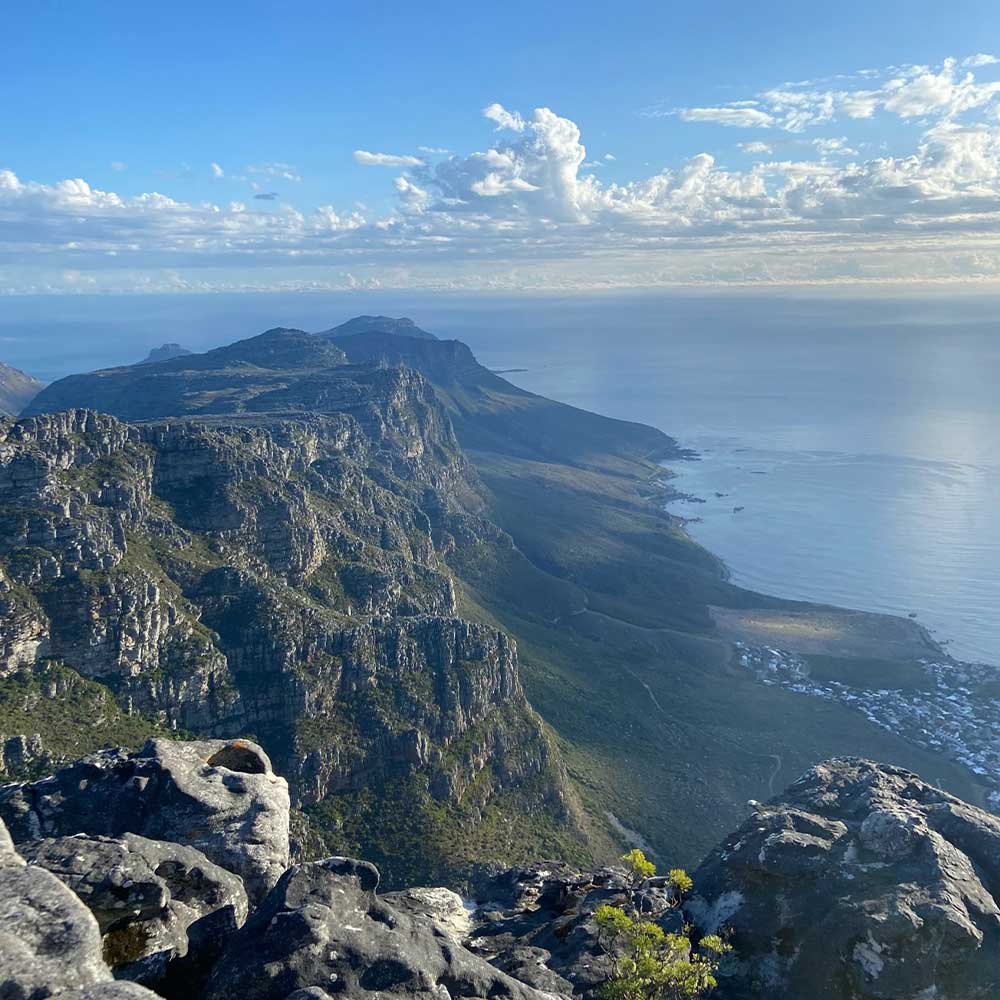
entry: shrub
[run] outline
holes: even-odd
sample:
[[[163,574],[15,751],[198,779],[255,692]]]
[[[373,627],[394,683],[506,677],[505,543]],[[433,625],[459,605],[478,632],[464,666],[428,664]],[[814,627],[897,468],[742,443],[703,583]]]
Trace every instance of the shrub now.
[[[668,933],[655,923],[633,919],[620,907],[604,904],[595,911],[600,946],[612,959],[612,975],[600,988],[601,1000],[683,1000],[702,996],[717,985],[715,974],[721,959],[732,948],[715,935],[704,936],[699,942],[697,951],[692,947],[687,926],[684,933]]]

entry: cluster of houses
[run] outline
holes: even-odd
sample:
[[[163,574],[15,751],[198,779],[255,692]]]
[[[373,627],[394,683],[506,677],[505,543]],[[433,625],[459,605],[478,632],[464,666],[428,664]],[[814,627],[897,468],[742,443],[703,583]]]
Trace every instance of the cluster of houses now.
[[[860,711],[874,724],[911,740],[922,747],[948,754],[969,768],[988,788],[987,799],[991,809],[1000,815],[1000,671],[985,665],[919,660],[929,679],[925,689],[863,689],[831,680],[816,680],[811,677],[808,662],[798,655],[769,647],[758,647],[736,642],[739,662],[764,684],[778,686],[799,693],[836,701]]]

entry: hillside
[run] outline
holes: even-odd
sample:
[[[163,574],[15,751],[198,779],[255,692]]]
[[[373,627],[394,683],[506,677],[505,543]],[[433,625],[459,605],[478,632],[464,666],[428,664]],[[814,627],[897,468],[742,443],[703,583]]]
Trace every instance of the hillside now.
[[[643,840],[658,856],[691,864],[738,821],[748,797],[765,798],[791,777],[824,758],[857,753],[922,771],[961,796],[982,803],[983,788],[964,767],[874,722],[853,707],[765,683],[739,664],[736,643],[741,635],[755,646],[790,642],[788,628],[763,636],[733,622],[795,622],[795,634],[821,636],[806,649],[813,669],[858,687],[926,684],[917,660],[938,653],[917,626],[906,621],[779,600],[731,586],[719,562],[685,535],[681,523],[662,512],[670,473],[659,463],[686,459],[673,440],[655,429],[598,416],[521,390],[479,365],[464,343],[402,336],[391,326],[345,337],[276,331],[204,355],[63,379],[38,396],[32,411],[88,405],[130,420],[185,416],[218,421],[224,413],[259,422],[268,414],[301,421],[313,412],[347,414],[396,454],[442,462],[451,472],[436,479],[434,499],[409,493],[425,514],[456,503],[479,519],[472,533],[450,527],[433,537],[456,585],[456,613],[516,638],[526,698],[551,728],[589,817],[592,847]],[[419,408],[394,402],[405,384],[425,400]],[[365,404],[373,394],[385,399],[391,422]]]
[[[22,371],[9,365],[0,362],[0,415],[17,416],[43,388],[43,383]]]

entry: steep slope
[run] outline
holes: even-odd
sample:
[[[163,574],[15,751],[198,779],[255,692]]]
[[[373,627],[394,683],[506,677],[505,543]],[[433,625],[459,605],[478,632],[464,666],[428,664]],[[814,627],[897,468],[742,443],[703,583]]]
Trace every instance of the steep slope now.
[[[592,414],[524,392],[478,364],[464,343],[371,335],[335,341],[356,364],[373,359],[416,367],[431,380],[449,410],[462,447],[488,489],[488,515],[514,537],[515,549],[452,560],[465,585],[460,597],[467,614],[499,624],[517,637],[528,698],[558,733],[573,776],[594,816],[608,817],[614,832],[634,844],[645,843],[658,857],[691,865],[742,816],[747,797],[767,798],[789,777],[828,757],[859,753],[933,775],[950,790],[979,804],[985,790],[965,767],[871,721],[856,709],[763,683],[741,665],[735,638],[762,647],[785,647],[801,634],[813,652],[799,658],[806,668],[852,686],[862,706],[866,688],[933,687],[921,660],[947,658],[913,622],[772,598],[729,585],[720,562],[691,540],[678,520],[664,513],[663,500],[670,495],[668,463],[687,457],[671,438],[652,428]],[[773,634],[760,639],[719,625],[734,619],[775,620]]]
[[[17,416],[43,388],[43,383],[22,371],[4,363],[0,362],[0,415]]]
[[[0,456],[0,557],[6,586],[0,671],[22,688],[61,670],[114,691],[118,703],[164,727],[217,736],[255,735],[289,778],[302,813],[296,834],[304,851],[323,854],[363,851],[383,863],[390,879],[442,877],[474,857],[586,852],[556,752],[521,692],[515,646],[501,630],[459,618],[446,557],[460,551],[509,545],[497,528],[476,513],[480,500],[448,420],[423,377],[413,371],[344,365],[336,347],[292,331],[274,331],[215,353],[104,373],[56,387],[48,402],[90,389],[128,413],[197,413],[198,419],[130,425],[92,411],[64,411],[4,425]]]

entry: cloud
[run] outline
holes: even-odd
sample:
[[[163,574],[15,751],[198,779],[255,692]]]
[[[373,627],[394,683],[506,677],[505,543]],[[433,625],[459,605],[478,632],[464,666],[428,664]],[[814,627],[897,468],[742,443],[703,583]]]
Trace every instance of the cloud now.
[[[415,167],[423,165],[424,161],[417,157],[410,155],[400,155],[365,151],[367,150],[354,150],[353,157],[356,163],[366,166]]]
[[[683,109],[678,112],[681,119],[687,122],[710,122],[732,127],[754,128],[753,127],[769,128],[775,125],[775,120],[773,116],[755,108],[726,106],[728,107],[706,107]]]
[[[213,162],[211,165],[211,170],[213,177],[219,179],[224,178],[225,174],[223,168],[217,163]]]
[[[616,161],[616,155],[609,153],[604,154],[604,159],[608,161]]]
[[[1000,280],[1000,122],[992,100],[952,115],[949,109],[969,104],[971,81],[952,64],[950,70],[899,70],[877,82],[879,112],[895,94],[901,102],[933,102],[939,113],[914,118],[903,149],[862,156],[849,134],[783,140],[776,148],[791,151],[787,159],[774,159],[775,144],[752,140],[738,147],[755,158],[717,158],[694,147],[683,161],[624,183],[602,178],[592,166],[579,125],[544,105],[529,112],[500,109],[520,127],[495,131],[483,122],[479,147],[438,160],[384,164],[402,169],[386,183],[392,206],[380,214],[326,204],[299,210],[265,189],[246,203],[189,203],[155,191],[131,197],[93,187],[80,177],[45,185],[0,169],[0,289],[10,292],[185,291],[351,287],[349,279],[402,288],[600,288],[671,284]],[[821,101],[814,84],[802,93],[788,83],[759,105],[783,125],[790,115],[844,117],[844,100]],[[951,92],[927,88],[920,78],[950,75]],[[258,168],[260,180],[295,169],[272,163]],[[675,120],[676,131],[696,136]]]
[[[255,175],[284,180],[297,183],[301,182],[302,178],[295,167],[289,164],[281,162],[264,162],[264,163],[248,165],[245,169],[246,174]]]
[[[500,103],[493,103],[483,109],[483,116],[496,123],[498,129],[505,129],[517,132],[525,131],[526,123],[519,113],[507,111]]]
[[[959,61],[950,57],[936,67],[913,65],[839,75],[827,81],[841,85],[834,88],[823,88],[820,81],[803,81],[788,83],[760,92],[749,99],[732,101],[718,107],[695,107],[676,109],[647,108],[646,116],[663,117],[675,114],[686,122],[707,122],[727,126],[750,128],[775,128],[795,133],[832,121],[870,119],[880,112],[893,114],[904,119],[929,117],[951,118],[990,104],[1000,92],[1000,82],[976,82],[973,72],[957,73],[959,67],[967,70],[991,65],[999,60],[981,53]]]
[[[1000,58],[994,55],[985,53],[979,53],[962,59],[961,66],[964,68],[976,68],[1000,63]]]
[[[850,147],[847,143],[846,137],[837,137],[833,138],[819,138],[812,140],[811,144],[823,157],[856,155],[857,150]]]
[[[451,150],[441,147],[424,146],[422,145],[417,147],[418,151],[427,155],[447,155],[451,153]]]
[[[121,172],[127,170],[127,163],[120,161],[113,161],[109,164],[113,172]]]

